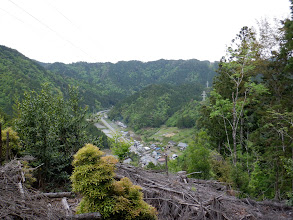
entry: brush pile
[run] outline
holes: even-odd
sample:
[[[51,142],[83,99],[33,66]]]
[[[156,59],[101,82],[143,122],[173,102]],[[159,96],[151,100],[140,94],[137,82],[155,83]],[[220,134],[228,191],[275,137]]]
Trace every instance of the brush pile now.
[[[117,178],[127,177],[131,179],[134,184],[139,185],[143,188],[144,197],[146,202],[157,208],[159,215],[159,219],[169,220],[198,219],[234,220],[263,219],[267,220],[272,219],[293,219],[293,208],[280,203],[270,201],[262,202],[256,202],[250,199],[239,199],[231,194],[236,193],[226,188],[226,186],[216,181],[210,181],[187,178],[186,173],[182,172],[176,175],[174,174],[157,173],[128,165],[124,164],[117,164]]]
[[[250,199],[239,199],[233,195],[233,191],[227,189],[225,185],[216,181],[208,181],[188,178],[185,172],[181,172],[177,174],[172,174],[158,173],[124,164],[117,164],[116,179],[120,179],[127,176],[133,183],[142,187],[145,201],[158,209],[159,219],[170,220],[214,219],[219,220],[247,220],[262,219],[271,220],[275,219],[282,220],[293,219],[293,208],[285,205],[284,203],[268,201],[261,202],[257,202]],[[22,164],[20,160],[12,160],[4,166],[0,167],[0,219],[48,219],[52,220],[59,219],[101,219],[100,213],[93,213],[74,215],[74,209],[80,200],[80,198],[75,198],[73,203],[67,203],[66,197],[70,198],[71,192],[51,193],[41,193],[34,190],[26,188],[24,184],[25,180]]]
[[[60,219],[59,216],[61,216],[61,212],[50,204],[45,197],[36,191],[32,189],[27,189],[24,185],[25,180],[25,176],[23,171],[22,160],[13,160],[0,168],[0,219],[34,219],[38,220],[49,219],[51,220]]]

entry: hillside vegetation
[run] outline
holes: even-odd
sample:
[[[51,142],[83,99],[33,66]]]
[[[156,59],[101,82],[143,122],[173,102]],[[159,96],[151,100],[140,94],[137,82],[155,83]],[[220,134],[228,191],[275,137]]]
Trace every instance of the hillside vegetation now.
[[[199,118],[200,114],[199,115],[200,104],[201,103],[196,100],[191,100],[191,101],[185,104],[166,121],[166,125],[171,127],[186,128],[191,128],[195,126],[196,122]]]
[[[123,99],[148,86],[154,84],[162,84],[181,85],[187,83],[198,83],[204,85],[207,81],[211,84],[213,78],[217,67],[217,63],[211,63],[207,61],[194,60],[160,60],[151,62],[129,61],[128,62],[122,61],[115,64],[111,63],[90,63],[82,62],[70,64],[57,63],[51,64],[43,64],[45,68],[60,76],[67,81],[80,86],[82,94],[87,104],[93,107],[96,107],[96,100],[100,102],[103,107],[110,107]]]
[[[277,36],[273,29],[262,30],[259,40],[254,29],[243,27],[227,49],[227,55],[221,60],[209,98],[203,103],[200,109],[196,127],[201,129],[196,132],[194,142],[175,160],[170,163],[170,168],[174,171],[184,170],[188,172],[201,171],[201,173],[192,175],[198,178],[215,178],[221,181],[229,183],[232,188],[239,190],[239,196],[245,197],[250,196],[261,200],[268,199],[287,200],[288,204],[293,205],[292,183],[293,175],[293,116],[292,112],[293,108],[292,96],[293,86],[293,61],[292,52],[293,46],[292,42],[293,20],[285,20],[280,37],[273,38],[274,42],[280,48],[273,48],[269,47],[266,36]]]
[[[183,84],[179,86],[171,85],[152,85],[145,88],[124,100],[116,105],[109,113],[110,119],[123,119],[128,125],[132,127],[136,130],[145,127],[158,127],[165,123],[175,112],[179,110],[187,103],[194,99],[199,100],[202,90],[203,86],[197,83],[190,84]]]
[[[55,78],[54,74],[46,70],[35,62],[26,57],[15,50],[8,48],[4,46],[0,46],[0,109],[6,113],[12,115],[12,107],[16,98],[23,98],[24,91],[39,90],[41,89],[41,83],[51,82],[53,88],[57,91],[57,87],[54,82]]]
[[[102,108],[107,108],[114,105],[123,99],[131,95],[147,86],[154,84],[165,84],[180,85],[186,83],[195,83],[205,84],[207,80],[211,83],[217,67],[217,63],[211,63],[207,61],[189,60],[161,60],[143,63],[139,61],[119,62],[115,64],[111,63],[91,63],[81,62],[69,64],[57,63],[47,64],[32,60],[26,57],[17,51],[0,45],[0,109],[7,114],[12,115],[12,107],[16,98],[22,99],[24,92],[33,90],[40,91],[42,83],[49,83],[52,88],[55,92],[61,92],[68,98],[67,92],[69,85],[78,87],[79,93],[82,98],[81,104],[90,106],[90,110],[98,110]]]
[[[177,158],[168,161],[171,155],[166,155],[166,171],[181,172],[173,179],[145,172],[129,166],[117,164],[120,171],[117,175],[132,177],[134,184],[142,184],[146,199],[157,207],[161,216],[181,216],[185,219],[194,216],[209,219],[219,218],[232,219],[282,219],[292,219],[292,209],[286,206],[293,206],[293,101],[292,97],[293,85],[293,0],[291,0],[292,17],[281,22],[279,30],[271,29],[269,24],[264,23],[258,33],[253,28],[243,27],[232,41],[220,63],[216,64],[194,60],[169,61],[163,60],[145,63],[137,61],[112,63],[41,64],[43,67],[11,49],[1,46],[1,90],[0,103],[3,110],[11,114],[14,95],[22,100],[18,103],[14,126],[10,128],[4,122],[2,128],[15,146],[9,151],[4,149],[6,160],[26,154],[31,155],[36,159],[28,164],[36,170],[35,177],[39,186],[48,189],[60,186],[69,189],[69,177],[72,173],[72,156],[85,144],[94,142],[100,148],[106,147],[102,139],[86,136],[85,129],[86,103],[94,110],[115,105],[109,113],[110,118],[122,119],[129,125],[143,134],[145,140],[167,142],[166,136],[176,142],[189,140],[185,136],[192,134],[192,140]],[[82,158],[89,163],[77,168],[82,181],[89,172],[93,178],[83,184],[84,189],[75,191],[90,193],[88,199],[93,199],[102,211],[109,211],[114,202],[99,205],[101,192],[105,201],[116,198],[116,190],[110,191],[113,186],[133,202],[141,201],[141,194],[139,190],[134,190],[129,194],[132,184],[124,179],[117,185],[112,185],[112,175],[107,188],[104,183],[97,187],[97,178],[110,171],[99,169],[106,164],[88,154],[88,150]],[[218,181],[224,184],[226,193],[244,198],[240,204],[223,194],[218,195],[201,184],[216,183],[215,191],[225,189],[218,185]],[[126,143],[122,143],[113,139],[111,146],[119,157],[124,159]],[[213,81],[213,87],[205,101],[200,100],[202,91],[209,92],[205,85],[206,81],[211,81],[217,64],[217,74]],[[248,198],[259,200],[273,199],[277,201],[284,201],[287,205],[273,205],[271,209],[263,203],[254,202]],[[191,127],[178,138],[175,128],[165,126]],[[291,212],[276,214],[277,206],[284,211],[285,207]],[[196,178],[197,180],[188,183],[186,176]],[[160,146],[161,155],[166,152],[164,146]],[[5,118],[0,111],[0,123]],[[198,179],[217,180],[213,181],[203,182]],[[243,202],[249,205],[247,209],[242,207]],[[150,152],[145,148],[141,152],[146,154]],[[24,90],[37,90],[28,92],[23,95]],[[146,127],[159,127],[163,128],[146,129]],[[97,209],[83,209],[87,211],[96,211]],[[122,208],[133,210],[127,205]],[[223,207],[222,201],[229,205]],[[273,214],[267,214],[272,208]]]

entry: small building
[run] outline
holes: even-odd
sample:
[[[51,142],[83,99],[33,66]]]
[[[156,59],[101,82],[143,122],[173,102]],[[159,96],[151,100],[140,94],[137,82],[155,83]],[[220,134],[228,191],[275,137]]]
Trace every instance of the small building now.
[[[162,157],[158,159],[158,162],[161,164],[165,164],[165,160],[166,162],[165,157]]]
[[[180,142],[177,146],[179,147],[181,151],[185,150],[188,146],[188,144]]]
[[[135,145],[131,145],[133,146],[130,146],[129,151],[135,153],[135,154],[139,154],[137,147]]]
[[[145,151],[149,151],[151,149],[148,147],[144,147]]]
[[[175,146],[176,144],[177,143],[173,141],[169,141],[168,144],[168,145]]]
[[[142,166],[147,166],[151,161],[154,165],[158,165],[156,164],[158,163],[156,159],[148,155],[146,155],[140,158],[140,162]]]
[[[144,149],[142,144],[141,144],[137,146],[137,150],[140,152],[142,152],[146,150]]]
[[[171,157],[171,159],[175,160],[178,156],[177,154],[173,154]]]
[[[117,125],[123,128],[127,128],[127,126],[123,123],[119,121],[118,120]]]

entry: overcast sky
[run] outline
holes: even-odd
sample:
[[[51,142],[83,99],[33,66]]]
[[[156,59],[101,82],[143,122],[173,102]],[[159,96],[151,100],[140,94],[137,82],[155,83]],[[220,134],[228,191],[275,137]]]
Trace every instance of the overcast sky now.
[[[256,26],[256,21],[266,17],[283,19],[290,16],[290,4],[288,0],[150,0],[1,0],[0,9],[0,44],[17,50],[29,58],[44,62],[61,62],[68,63],[80,61],[93,62],[112,62],[133,60],[150,61],[161,59],[193,59],[218,61],[224,53],[227,46],[243,26]]]

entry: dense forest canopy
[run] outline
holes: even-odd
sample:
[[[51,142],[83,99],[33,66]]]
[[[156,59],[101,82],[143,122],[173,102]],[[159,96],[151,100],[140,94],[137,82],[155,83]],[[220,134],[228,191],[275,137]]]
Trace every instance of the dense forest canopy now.
[[[211,85],[217,67],[217,63],[211,63],[207,61],[201,61],[193,59],[195,60],[161,60],[143,63],[139,61],[122,61],[115,64],[111,63],[87,63],[83,62],[68,64],[57,63],[44,65],[46,69],[60,75],[64,78],[78,81],[80,85],[84,97],[87,104],[91,105],[95,103],[94,99],[98,100],[103,106],[108,107],[115,104],[130,95],[131,95],[149,85],[156,84],[165,84],[180,85],[186,83],[199,83],[203,85],[208,81]]]
[[[184,108],[186,104],[195,100],[201,100],[201,94],[203,90],[203,86],[198,83],[188,83],[177,86],[175,85],[151,85],[132,95],[120,102],[110,111],[109,115],[111,119],[121,119],[129,125],[135,129],[139,129],[145,127],[158,127],[165,123],[174,113]],[[194,127],[194,120],[192,123],[192,115],[186,115],[185,113],[185,117],[188,117],[188,122],[190,118],[190,126],[189,122],[183,123],[181,127]],[[178,118],[173,119],[173,124],[177,125]]]
[[[186,83],[199,83],[203,85],[208,81],[211,85],[217,67],[217,63],[211,63],[207,61],[191,60],[161,60],[143,63],[139,61],[122,61],[115,64],[111,63],[91,63],[81,62],[69,64],[58,63],[46,64],[31,60],[15,50],[2,46],[0,48],[0,72],[1,76],[0,107],[7,114],[12,115],[12,106],[16,98],[22,98],[24,91],[29,91],[34,90],[39,91],[42,83],[49,83],[56,92],[62,92],[65,96],[69,86],[77,86],[80,94],[83,98],[83,105],[88,105],[91,111],[110,107],[130,95],[131,95],[149,85],[156,84],[169,84],[178,85]]]
[[[53,82],[55,78],[54,74],[45,70],[44,68],[28,58],[21,54],[17,51],[4,46],[0,46],[0,109],[6,113],[12,115],[12,107],[15,102],[16,98],[22,98],[25,91],[36,90],[41,90],[41,83]],[[57,85],[52,84],[51,86],[57,91]]]

